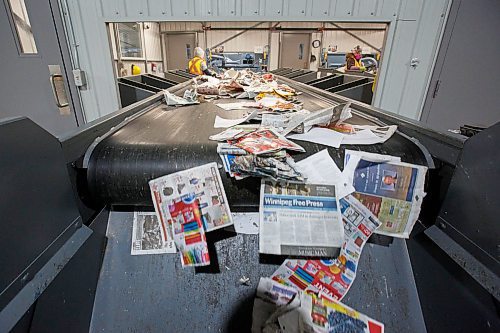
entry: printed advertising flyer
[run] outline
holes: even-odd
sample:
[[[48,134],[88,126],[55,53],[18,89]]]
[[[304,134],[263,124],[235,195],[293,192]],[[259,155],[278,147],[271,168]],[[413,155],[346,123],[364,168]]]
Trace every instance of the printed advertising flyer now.
[[[353,185],[356,191],[353,195],[357,199],[372,212],[383,223],[376,233],[397,237],[407,238],[409,235],[419,215],[422,201],[425,195],[424,188],[424,184],[427,167],[400,162],[393,161],[389,162],[375,162],[361,158],[356,166],[353,177]]]
[[[384,325],[381,323],[339,302],[326,300],[304,293],[301,296],[301,305],[298,311],[300,311],[299,322],[299,332],[318,333],[384,333]]]
[[[233,224],[230,210],[216,163],[211,163],[201,166],[167,175],[150,181],[150,186],[156,213],[164,230],[165,241],[174,240],[180,251],[186,248],[187,253],[181,253],[183,264],[190,265],[207,265],[208,252],[206,250],[205,232],[225,227]],[[204,249],[199,247],[204,243]],[[196,227],[199,223],[200,227]]]
[[[299,290],[308,291],[319,293],[320,296],[330,300],[341,300],[348,291],[355,278],[358,265],[362,250],[366,242],[371,235],[381,224],[372,213],[351,195],[340,200],[340,208],[342,215],[344,226],[344,241],[338,258],[334,259],[310,260],[301,260],[287,259],[275,272],[272,276],[272,279],[286,285],[294,287]]]

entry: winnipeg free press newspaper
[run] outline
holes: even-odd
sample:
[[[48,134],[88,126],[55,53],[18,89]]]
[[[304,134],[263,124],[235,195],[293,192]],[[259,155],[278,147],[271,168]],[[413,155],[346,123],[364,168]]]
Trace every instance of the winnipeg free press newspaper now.
[[[334,185],[306,184],[289,182],[288,184],[263,180],[261,184],[260,215],[259,252],[264,253],[282,255],[314,256],[323,257],[333,257],[337,255],[339,249],[342,245],[344,233],[340,212],[338,208],[339,204]]]

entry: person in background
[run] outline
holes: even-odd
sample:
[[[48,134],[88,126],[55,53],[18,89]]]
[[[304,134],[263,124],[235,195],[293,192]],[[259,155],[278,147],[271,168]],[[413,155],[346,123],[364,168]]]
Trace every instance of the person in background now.
[[[353,53],[355,58],[359,63],[362,57],[362,50],[360,46],[358,45],[353,49]]]
[[[188,66],[189,73],[196,75],[203,75],[203,74],[211,76],[216,76],[216,73],[208,68],[205,58],[205,53],[202,48],[198,47],[197,46],[194,50],[194,57],[189,61]]]
[[[362,67],[359,61],[357,60],[356,59],[355,54],[352,52],[350,52],[346,54],[346,70],[355,71],[361,71],[362,69]]]
[[[362,56],[362,50],[361,48],[358,44],[352,51],[352,52],[346,54],[346,70],[357,71],[365,71],[366,69],[362,64],[360,60],[361,60]]]

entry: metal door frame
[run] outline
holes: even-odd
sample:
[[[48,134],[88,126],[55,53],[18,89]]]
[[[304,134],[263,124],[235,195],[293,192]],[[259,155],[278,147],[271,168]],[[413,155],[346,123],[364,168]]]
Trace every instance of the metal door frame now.
[[[165,70],[169,68],[168,57],[168,52],[164,52],[164,47],[166,51],[166,43],[168,43],[168,36],[171,35],[179,35],[190,34],[194,34],[195,40],[195,47],[197,47],[199,43],[198,34],[198,32],[194,31],[190,31],[170,32],[164,32],[160,31],[161,39],[163,41],[162,46],[162,52],[167,56],[163,59],[165,68],[163,69]],[[193,55],[194,53],[194,47],[193,49]]]
[[[311,32],[285,32],[287,31],[280,32],[279,37],[279,47],[278,68],[282,67],[282,56],[283,38],[283,34],[308,34],[309,38],[308,42],[309,52],[307,61],[308,65],[310,62],[312,37],[312,29]],[[302,69],[309,69],[309,65],[308,68],[299,68]]]

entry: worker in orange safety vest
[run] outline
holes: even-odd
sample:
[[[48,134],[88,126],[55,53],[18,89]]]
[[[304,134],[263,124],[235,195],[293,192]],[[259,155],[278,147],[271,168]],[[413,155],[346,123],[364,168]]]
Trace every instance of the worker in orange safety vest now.
[[[203,75],[203,74],[211,76],[216,76],[216,73],[209,69],[206,62],[205,58],[205,54],[202,48],[198,47],[197,46],[194,50],[194,54],[195,56],[189,61],[188,66],[189,73],[196,75]]]

